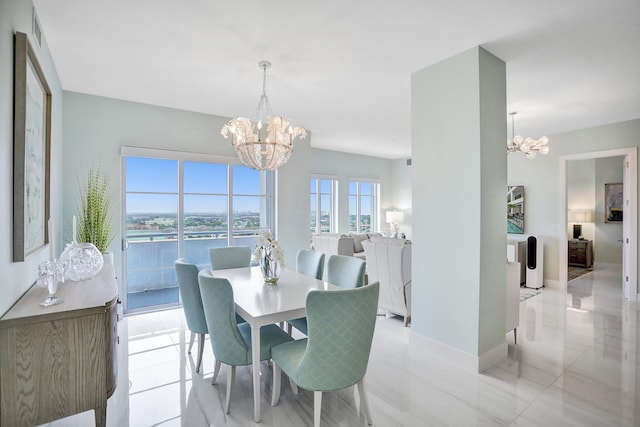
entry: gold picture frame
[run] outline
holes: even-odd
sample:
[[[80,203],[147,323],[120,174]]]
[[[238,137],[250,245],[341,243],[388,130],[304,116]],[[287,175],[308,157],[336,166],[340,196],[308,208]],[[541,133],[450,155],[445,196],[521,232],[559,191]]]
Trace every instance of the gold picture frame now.
[[[605,223],[619,222],[623,222],[623,183],[607,183],[605,186]]]
[[[23,262],[26,257],[37,251],[48,243],[48,219],[50,215],[50,156],[51,134],[51,92],[34,51],[25,33],[16,32],[14,38],[14,151],[13,192],[13,262]]]

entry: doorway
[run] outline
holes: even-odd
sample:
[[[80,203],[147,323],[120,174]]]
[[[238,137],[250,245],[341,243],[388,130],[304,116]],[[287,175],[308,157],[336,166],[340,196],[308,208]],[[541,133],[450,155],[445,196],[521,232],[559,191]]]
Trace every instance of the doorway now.
[[[637,152],[635,148],[611,150],[566,156],[562,156],[560,164],[561,192],[561,223],[566,225],[560,228],[561,233],[560,242],[573,237],[573,223],[570,224],[569,211],[572,207],[571,203],[575,203],[575,197],[570,198],[568,189],[570,185],[571,177],[567,171],[572,168],[569,162],[584,160],[594,160],[621,156],[623,160],[623,171],[622,175],[623,187],[623,216],[624,220],[622,226],[622,269],[621,282],[624,298],[631,301],[637,301],[638,297],[637,274]],[[559,254],[559,261],[561,266],[567,266],[569,259],[569,245],[562,245]],[[568,272],[566,268],[560,268],[560,279],[561,283],[567,284]]]

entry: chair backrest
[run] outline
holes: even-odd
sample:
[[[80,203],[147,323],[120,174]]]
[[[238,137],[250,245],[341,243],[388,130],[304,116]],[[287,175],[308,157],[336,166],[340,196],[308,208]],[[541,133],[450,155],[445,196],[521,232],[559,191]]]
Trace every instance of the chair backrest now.
[[[314,250],[300,249],[297,254],[296,263],[296,271],[303,274],[314,277],[317,279],[321,280],[323,275],[325,254]]]
[[[358,382],[366,373],[373,335],[376,321],[379,290],[378,282],[355,289],[323,291],[312,291],[307,295],[306,310],[308,329],[307,347],[298,370],[298,377],[293,380],[301,387],[311,390],[329,391],[348,387]]]
[[[411,273],[411,255],[412,243],[403,239],[379,237],[363,243],[367,262],[367,272],[369,280],[373,282],[380,281],[380,296],[379,307],[392,313],[406,316],[411,314],[410,287],[412,278]]]
[[[204,270],[199,273],[198,278],[205,316],[213,352],[216,359],[223,363],[231,365],[248,365],[251,361],[249,348],[243,339],[237,324],[234,306],[233,290],[227,278],[219,278],[213,277],[212,271]]]
[[[364,285],[364,279],[366,263],[362,259],[350,256],[334,255],[329,257],[327,264],[327,275],[326,280],[330,283],[345,288],[356,288]]]
[[[251,248],[247,246],[239,246],[233,247],[210,248],[210,257],[212,270],[217,270],[234,268],[249,267],[251,262]]]
[[[181,258],[176,260],[174,264],[176,272],[178,284],[184,312],[188,327],[192,332],[207,334],[208,330],[205,318],[198,281],[198,267],[194,264],[190,264],[186,259]]]

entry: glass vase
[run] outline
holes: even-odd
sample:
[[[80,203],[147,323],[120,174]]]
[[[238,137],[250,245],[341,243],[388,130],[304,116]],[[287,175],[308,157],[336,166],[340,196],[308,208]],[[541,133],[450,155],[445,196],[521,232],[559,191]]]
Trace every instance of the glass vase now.
[[[266,283],[276,284],[279,278],[281,269],[280,264],[275,258],[272,252],[270,247],[268,247],[263,249],[262,255],[260,263],[263,278]]]
[[[71,242],[65,249],[60,257],[60,261],[63,265],[66,278],[72,281],[81,281],[91,279],[99,273],[103,265],[103,256],[93,243],[83,243]]]

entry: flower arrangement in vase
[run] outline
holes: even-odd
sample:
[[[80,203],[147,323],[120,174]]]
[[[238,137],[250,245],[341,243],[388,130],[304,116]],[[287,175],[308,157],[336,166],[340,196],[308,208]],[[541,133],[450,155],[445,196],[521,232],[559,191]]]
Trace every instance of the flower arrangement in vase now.
[[[262,275],[265,282],[275,284],[279,279],[281,267],[284,267],[284,251],[278,242],[268,230],[261,230],[258,235],[255,245],[255,249],[253,253],[253,260],[260,263]]]

